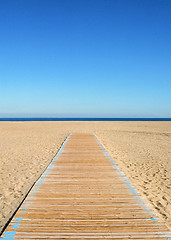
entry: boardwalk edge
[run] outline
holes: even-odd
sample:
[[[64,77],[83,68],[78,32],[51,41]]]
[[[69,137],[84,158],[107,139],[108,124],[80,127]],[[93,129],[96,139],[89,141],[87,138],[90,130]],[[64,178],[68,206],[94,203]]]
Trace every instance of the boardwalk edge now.
[[[0,236],[0,239],[10,240],[14,240],[15,235],[18,227],[19,227],[20,221],[23,219],[21,218],[14,218],[15,215],[19,208],[20,208],[20,206],[23,211],[27,209],[29,205],[30,204],[25,205],[27,204],[23,204],[27,196],[32,191],[30,200],[33,198],[37,191],[40,187],[49,172],[53,166],[54,164],[58,159],[65,146],[65,145],[72,134],[73,133],[70,133],[62,144],[59,150],[50,163],[45,170],[40,176],[33,184],[30,188],[29,190],[22,201],[17,208],[13,214],[5,225]],[[14,221],[13,227],[14,231],[5,231],[5,230],[9,224],[13,219]],[[23,205],[22,207],[22,203]]]

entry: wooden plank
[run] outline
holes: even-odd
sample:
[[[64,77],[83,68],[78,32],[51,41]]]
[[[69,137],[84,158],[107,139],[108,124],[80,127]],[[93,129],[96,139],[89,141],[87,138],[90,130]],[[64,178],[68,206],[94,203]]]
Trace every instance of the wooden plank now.
[[[66,141],[57,155],[30,192],[7,227],[0,239],[121,239],[135,239],[139,240],[148,239],[167,239],[171,238],[171,234],[165,224],[158,218],[153,210],[144,200],[119,169],[119,167],[113,161],[95,137],[91,134],[72,134]]]

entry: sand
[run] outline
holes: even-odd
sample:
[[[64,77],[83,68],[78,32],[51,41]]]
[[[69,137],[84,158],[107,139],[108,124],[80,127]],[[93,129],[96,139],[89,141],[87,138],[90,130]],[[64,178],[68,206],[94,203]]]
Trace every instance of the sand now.
[[[62,143],[70,132],[93,132],[104,146],[116,163],[118,163],[120,168],[139,191],[156,210],[158,215],[162,218],[167,225],[171,227],[171,173],[171,122],[0,122],[0,220],[0,232],[17,208],[30,188],[43,172],[59,149]]]

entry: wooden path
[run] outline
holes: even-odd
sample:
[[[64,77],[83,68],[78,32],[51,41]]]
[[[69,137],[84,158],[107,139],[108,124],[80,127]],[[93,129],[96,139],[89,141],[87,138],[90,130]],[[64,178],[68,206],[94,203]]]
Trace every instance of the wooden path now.
[[[0,239],[30,239],[111,239],[116,239],[120,240],[133,239],[141,240],[146,239],[171,239],[171,235],[167,227],[158,219],[153,211],[129,182],[97,140],[92,134],[73,134],[67,138],[61,149],[48,168],[34,186],[16,213],[4,232]]]

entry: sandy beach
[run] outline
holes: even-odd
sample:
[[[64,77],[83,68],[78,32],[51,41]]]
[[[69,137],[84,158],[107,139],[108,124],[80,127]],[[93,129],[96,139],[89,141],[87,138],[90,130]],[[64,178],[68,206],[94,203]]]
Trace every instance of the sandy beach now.
[[[61,145],[70,132],[93,132],[114,160],[141,194],[146,198],[166,224],[171,228],[171,165],[170,161],[171,157],[171,122],[0,122],[0,220],[0,232],[21,202],[26,194],[34,183],[44,171],[59,149]]]

